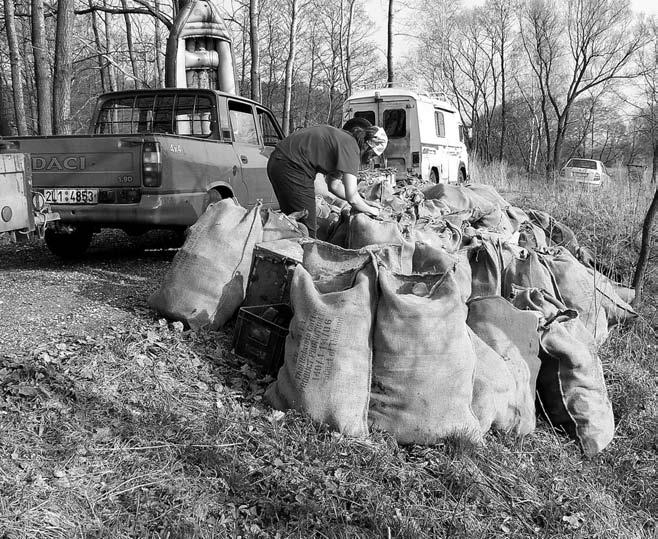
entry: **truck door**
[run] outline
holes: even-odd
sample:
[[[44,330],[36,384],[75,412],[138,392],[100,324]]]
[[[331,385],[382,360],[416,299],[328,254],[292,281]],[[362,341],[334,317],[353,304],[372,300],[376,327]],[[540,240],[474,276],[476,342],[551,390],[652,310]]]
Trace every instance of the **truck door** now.
[[[232,100],[228,100],[228,107],[234,148],[241,166],[242,183],[247,193],[247,199],[239,201],[244,205],[249,206],[254,205],[260,200],[267,206],[272,206],[276,199],[271,185],[267,176],[267,163],[272,147],[266,147],[260,140],[254,108],[251,104]]]

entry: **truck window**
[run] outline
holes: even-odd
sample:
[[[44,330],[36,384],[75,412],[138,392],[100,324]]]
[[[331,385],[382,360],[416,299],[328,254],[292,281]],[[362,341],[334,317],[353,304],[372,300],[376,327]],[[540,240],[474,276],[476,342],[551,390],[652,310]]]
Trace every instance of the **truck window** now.
[[[211,118],[213,117],[211,100],[207,96],[182,95],[178,97],[175,110],[176,124],[176,133],[180,135],[188,135],[192,136],[205,137],[210,135],[212,131]]]
[[[156,133],[174,133],[173,122],[173,115],[174,95],[157,95],[155,101],[153,112],[153,127],[152,131]]]
[[[257,108],[258,119],[263,139],[264,145],[269,146],[275,146],[281,138],[281,135],[270,113],[263,109]]]
[[[134,100],[131,96],[130,98],[123,98],[110,101],[104,104],[100,112],[99,119],[96,126],[96,133],[103,134],[114,134],[131,133],[133,128],[133,124],[137,119],[134,114]]]
[[[436,133],[437,136],[443,138],[446,136],[445,127],[445,121],[443,113],[439,111],[435,111],[435,115]]]
[[[375,125],[376,123],[375,115],[374,111],[357,111],[354,115],[355,118],[363,118],[370,122],[371,124]]]
[[[250,105],[233,101],[229,101],[228,107],[234,141],[244,143],[258,145],[258,139],[255,120],[252,107]]]
[[[383,127],[386,133],[389,138],[403,138],[406,134],[406,111],[403,109],[389,109],[384,111],[383,116]]]

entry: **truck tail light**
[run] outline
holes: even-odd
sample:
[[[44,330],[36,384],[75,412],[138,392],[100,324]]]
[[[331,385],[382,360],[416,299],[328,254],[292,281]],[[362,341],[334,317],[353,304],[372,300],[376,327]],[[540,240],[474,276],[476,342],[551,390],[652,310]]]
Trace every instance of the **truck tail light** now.
[[[158,187],[161,185],[162,177],[162,161],[160,147],[160,143],[153,141],[147,141],[149,142],[144,142],[142,150],[142,179],[144,187]]]
[[[418,152],[412,152],[412,166],[419,166],[420,162],[420,153]]]
[[[601,177],[599,173],[595,173],[594,178],[595,181],[597,181],[601,179]]]

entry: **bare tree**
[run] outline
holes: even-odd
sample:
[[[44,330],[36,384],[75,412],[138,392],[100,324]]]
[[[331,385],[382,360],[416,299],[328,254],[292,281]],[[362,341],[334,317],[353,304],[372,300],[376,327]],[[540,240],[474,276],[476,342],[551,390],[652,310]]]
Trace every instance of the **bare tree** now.
[[[564,0],[558,4],[544,0],[533,0],[524,9],[521,27],[522,42],[534,73],[539,83],[546,141],[546,172],[549,179],[561,161],[563,147],[569,123],[569,116],[574,102],[586,92],[609,81],[635,76],[631,62],[635,53],[645,44],[644,34],[634,29],[628,0]]]
[[[651,185],[656,185],[656,178],[658,170],[658,25],[655,17],[650,24],[650,33],[652,40],[651,50],[643,60],[644,74],[644,94],[646,101],[643,118],[647,125],[647,131],[651,141],[652,151],[652,162]],[[634,304],[640,303],[642,297],[644,280],[649,261],[650,252],[652,247],[653,236],[652,232],[654,227],[655,217],[658,210],[658,188],[655,188],[654,196],[643,223],[641,247],[633,280],[633,286],[635,290]]]
[[[57,18],[55,48],[55,59],[53,93],[53,126],[55,134],[69,133],[68,119],[70,115],[72,66],[72,36],[74,16],[74,0],[59,0],[57,12]]]
[[[250,0],[249,5],[250,37],[251,63],[250,79],[251,81],[251,99],[261,102],[260,72],[259,35],[259,0]]]
[[[52,114],[51,85],[48,50],[46,42],[46,38],[44,8],[43,0],[32,0],[32,44],[34,60],[35,78],[37,98],[38,120],[38,132],[42,135],[50,135],[52,132]]]
[[[284,97],[282,124],[284,135],[289,135],[291,128],[291,120],[290,115],[292,92],[293,69],[295,58],[297,38],[298,12],[299,0],[290,0],[289,48],[285,68]]]
[[[391,87],[394,82],[393,53],[393,25],[394,13],[393,9],[394,5],[394,0],[389,0],[388,3],[387,35],[387,86]]]
[[[131,64],[133,79],[135,82],[136,87],[139,79],[134,50],[132,23],[128,9],[127,0],[121,0],[122,7],[124,11],[123,15],[124,19],[128,52],[129,58]]]
[[[5,24],[9,48],[12,82],[12,89],[16,128],[20,136],[27,135],[27,123],[24,100],[23,89],[23,81],[22,77],[23,65],[22,57],[19,48],[19,44],[15,21],[15,15],[14,0],[4,0],[5,18]]]

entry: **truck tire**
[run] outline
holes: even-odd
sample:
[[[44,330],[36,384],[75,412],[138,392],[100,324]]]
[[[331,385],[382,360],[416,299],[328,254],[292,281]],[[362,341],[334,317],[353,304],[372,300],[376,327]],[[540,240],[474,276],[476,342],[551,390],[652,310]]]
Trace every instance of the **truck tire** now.
[[[93,234],[91,229],[74,225],[60,225],[49,228],[45,230],[45,242],[50,251],[57,256],[64,259],[73,259],[80,258],[86,251],[90,245]]]
[[[436,169],[432,168],[430,172],[429,178],[429,182],[434,184],[439,183],[439,178]]]
[[[466,171],[464,168],[460,168],[458,176],[458,184],[464,184],[467,182],[467,178]]]

